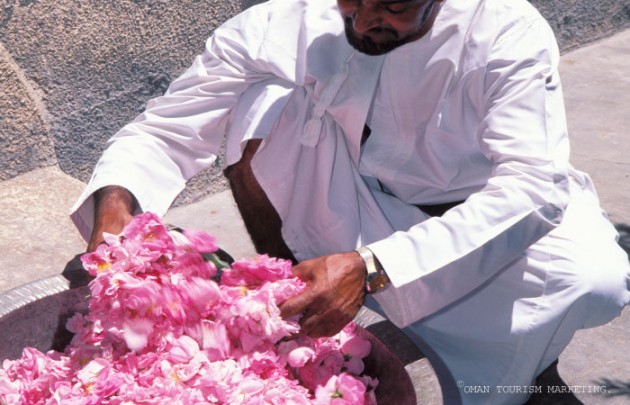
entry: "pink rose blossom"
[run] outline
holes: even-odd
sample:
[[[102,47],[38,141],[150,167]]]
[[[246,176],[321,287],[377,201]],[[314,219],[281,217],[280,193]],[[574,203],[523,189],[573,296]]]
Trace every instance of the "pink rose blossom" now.
[[[347,405],[356,404],[361,404],[365,403],[366,388],[362,381],[351,375],[346,373],[341,373],[330,378],[326,385],[317,387],[315,394],[315,404]]]
[[[286,339],[300,331],[297,321],[281,319],[278,304],[303,290],[306,284],[291,276],[291,262],[262,255],[250,260],[241,260],[225,269],[220,284],[211,279],[217,272],[214,264],[205,260],[201,253],[211,253],[217,249],[215,238],[202,232],[188,231],[175,241],[156,215],[148,213],[136,216],[120,235],[104,234],[106,243],[82,257],[85,269],[95,277],[90,284],[89,313],[72,316],[67,323],[67,329],[75,334],[69,346],[61,353],[51,351],[45,354],[33,348],[25,348],[20,359],[4,361],[0,370],[0,403],[28,405],[148,404],[157,405],[222,403],[248,405],[275,404],[375,404],[376,379],[363,375],[363,358],[370,354],[370,343],[356,334],[352,322],[335,337],[314,339],[304,336]]]
[[[186,238],[189,242],[187,247],[195,252],[210,253],[217,251],[218,249],[215,238],[212,236],[204,232],[195,230],[185,230],[183,233]]]
[[[256,287],[266,281],[277,281],[291,277],[291,262],[287,260],[272,258],[266,255],[260,255],[252,260],[240,260],[232,264],[231,268],[225,270],[222,276],[222,284],[232,286],[241,286]]]
[[[306,363],[310,361],[315,357],[316,353],[314,349],[310,347],[297,347],[289,353],[288,358],[288,364],[292,367],[296,368],[303,367]]]

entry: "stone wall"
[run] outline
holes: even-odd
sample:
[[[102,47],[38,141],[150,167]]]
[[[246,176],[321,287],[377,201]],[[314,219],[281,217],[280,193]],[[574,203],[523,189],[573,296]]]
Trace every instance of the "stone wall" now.
[[[530,0],[548,20],[558,39],[561,51],[565,52],[611,35],[630,26],[630,0]]]
[[[147,100],[163,93],[169,83],[187,67],[217,25],[242,9],[254,4],[256,0],[5,0],[0,10],[0,182],[37,168],[58,165],[66,173],[82,181],[87,181],[107,139],[142,110]],[[630,26],[630,0],[532,0],[549,20],[557,35],[562,49],[567,50],[606,36]],[[217,166],[197,176],[180,199],[179,203],[189,202],[203,195],[226,188]]]

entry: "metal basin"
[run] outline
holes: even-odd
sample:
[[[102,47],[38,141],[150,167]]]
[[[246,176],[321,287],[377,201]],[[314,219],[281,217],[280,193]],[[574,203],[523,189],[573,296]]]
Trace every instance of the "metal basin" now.
[[[66,320],[77,312],[86,313],[89,293],[87,273],[81,270],[77,270],[33,282],[14,289],[0,295],[0,364],[3,359],[15,359],[21,357],[22,349],[26,347],[34,347],[43,352],[50,350],[62,350],[69,342],[71,335],[65,329]],[[379,378],[379,385],[376,392],[379,404],[411,405],[416,404],[441,404],[441,393],[433,370],[427,360],[411,341],[397,328],[376,313],[363,307],[356,319],[357,323],[362,326],[360,333],[374,344],[372,352],[366,360],[366,373]]]

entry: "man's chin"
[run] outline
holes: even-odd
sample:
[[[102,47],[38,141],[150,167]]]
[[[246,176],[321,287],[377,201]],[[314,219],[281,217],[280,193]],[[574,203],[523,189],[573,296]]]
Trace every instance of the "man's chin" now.
[[[378,43],[367,37],[360,38],[356,36],[354,32],[350,31],[346,26],[346,37],[349,44],[358,51],[365,54],[375,56],[385,54],[406,43],[407,42],[403,40],[389,41]]]

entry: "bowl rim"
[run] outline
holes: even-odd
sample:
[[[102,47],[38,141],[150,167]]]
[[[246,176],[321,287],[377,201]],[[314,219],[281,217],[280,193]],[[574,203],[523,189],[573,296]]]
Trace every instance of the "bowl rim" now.
[[[0,293],[0,320],[11,313],[39,300],[66,291],[70,290],[71,282],[62,275],[54,275],[27,283],[13,288],[7,291]]]

